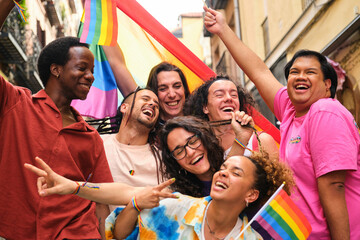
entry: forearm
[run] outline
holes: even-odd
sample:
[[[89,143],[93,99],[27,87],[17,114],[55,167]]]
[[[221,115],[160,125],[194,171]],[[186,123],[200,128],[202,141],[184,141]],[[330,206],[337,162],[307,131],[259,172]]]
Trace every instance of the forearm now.
[[[133,207],[132,202],[129,202],[129,203],[119,214],[116,220],[114,229],[113,234],[114,235],[116,239],[124,239],[133,232],[133,231],[136,226],[137,219],[139,214],[139,212]]]
[[[343,183],[345,179],[345,174],[343,180],[339,180],[327,181],[326,175],[322,176],[318,179],[318,186],[320,199],[331,235],[331,239],[335,240],[338,239],[350,239],[349,220],[347,207],[345,197],[345,189]],[[340,173],[346,171],[337,171]],[[329,174],[338,174],[336,172]]]
[[[245,148],[241,145],[235,140],[234,141],[234,142],[229,153],[227,157],[228,158],[232,156],[243,156],[245,151]],[[246,142],[242,142],[239,140],[244,146],[247,146],[247,140]]]
[[[268,67],[263,61],[260,57],[244,44],[236,35],[227,24],[226,24],[218,35],[224,43],[237,64],[245,73],[258,89],[260,94],[265,101],[269,107],[273,112],[273,102],[276,94],[279,89],[283,86],[273,75]]]
[[[104,51],[107,57],[109,63],[114,75],[117,85],[118,89],[119,89],[123,96],[127,96],[130,93],[136,89],[137,85],[126,65],[125,59],[122,51],[118,44],[116,47],[103,46]]]
[[[106,238],[105,231],[105,220],[110,213],[110,211],[108,205],[97,203],[96,204],[96,215],[99,221],[99,233],[100,233],[103,240],[107,239]]]
[[[79,191],[77,194],[78,196],[95,202],[112,205],[124,205],[128,203],[137,191],[141,190],[142,188],[133,187],[123,183],[104,183],[98,184],[92,183],[88,183],[87,182],[85,186],[81,186],[85,183],[79,181],[80,187]]]
[[[15,5],[13,1],[11,0],[0,0],[0,28],[1,30],[2,26],[6,19],[8,15],[12,9]]]

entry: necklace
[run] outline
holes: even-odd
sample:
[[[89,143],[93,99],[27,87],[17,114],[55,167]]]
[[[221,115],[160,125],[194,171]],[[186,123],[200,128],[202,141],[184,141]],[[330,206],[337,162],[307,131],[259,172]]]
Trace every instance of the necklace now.
[[[220,238],[216,236],[214,231],[212,231],[208,223],[207,216],[205,217],[205,221],[211,235],[218,240],[223,240],[226,238],[224,237],[225,238]]]

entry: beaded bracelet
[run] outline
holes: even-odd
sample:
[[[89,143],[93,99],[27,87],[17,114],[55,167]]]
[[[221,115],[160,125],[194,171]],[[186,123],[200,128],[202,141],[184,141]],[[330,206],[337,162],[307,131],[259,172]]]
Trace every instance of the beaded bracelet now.
[[[77,195],[78,194],[80,189],[80,185],[79,182],[75,181],[76,184],[78,185],[74,191],[73,193],[72,191],[72,194]]]
[[[132,199],[132,204],[135,210],[139,212],[140,214],[141,211],[139,207],[138,206],[137,201],[136,203],[136,199],[135,195]]]

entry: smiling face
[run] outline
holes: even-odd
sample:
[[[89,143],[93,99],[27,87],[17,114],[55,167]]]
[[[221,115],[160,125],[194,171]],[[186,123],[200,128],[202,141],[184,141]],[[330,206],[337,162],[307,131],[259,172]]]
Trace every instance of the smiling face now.
[[[289,97],[295,108],[297,117],[305,115],[309,110],[312,104],[322,98],[327,98],[331,96],[330,90],[331,84],[331,80],[329,79],[324,80],[324,76],[322,72],[320,64],[316,57],[300,57],[296,59],[290,69],[288,79],[287,89]]]
[[[161,112],[161,118],[165,121],[174,117],[179,116],[183,114],[183,108],[185,101],[185,90],[180,77],[176,71],[162,71],[157,75],[158,87],[158,96],[160,104]]]
[[[188,172],[192,173],[198,177],[202,181],[207,181],[211,180],[212,176],[212,172],[210,168],[210,164],[208,159],[207,152],[202,143],[195,150],[189,147],[185,147],[186,155],[184,158],[178,161],[179,165]],[[182,128],[175,128],[168,134],[167,141],[168,148],[171,153],[177,148],[182,147],[194,136],[195,133],[189,132]]]
[[[129,123],[133,123],[137,124],[139,123],[150,129],[152,129],[156,123],[159,115],[159,105],[157,96],[152,91],[144,89],[137,92],[135,102]],[[121,105],[121,111],[128,116],[130,115],[132,101],[131,100]],[[133,99],[132,95],[129,99]],[[136,121],[130,121],[134,119]]]
[[[71,47],[69,50],[69,59],[64,66],[58,66],[59,76],[59,80],[62,94],[69,99],[78,99],[85,100],[92,84],[94,80],[93,72],[94,70],[94,57],[90,50],[85,47]]]
[[[241,203],[245,204],[246,200],[250,203],[256,200],[258,196],[258,191],[252,188],[254,184],[255,178],[255,173],[256,169],[255,165],[251,161],[251,160],[243,156],[234,156],[226,160],[222,165],[219,171],[214,174],[210,196],[215,200],[222,200],[228,202],[237,203],[237,204]]]
[[[236,85],[232,82],[228,80],[217,80],[209,87],[208,96],[208,101],[207,106],[203,107],[203,112],[207,115],[210,121],[225,120],[232,118],[231,112],[238,111],[240,107],[238,93]]]

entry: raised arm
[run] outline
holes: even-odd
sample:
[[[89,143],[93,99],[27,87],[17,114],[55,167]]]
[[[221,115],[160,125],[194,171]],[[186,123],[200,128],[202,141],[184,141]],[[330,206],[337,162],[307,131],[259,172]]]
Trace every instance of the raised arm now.
[[[246,74],[255,85],[263,99],[271,110],[273,112],[274,100],[275,96],[279,89],[283,86],[273,75],[265,63],[250,49],[241,41],[226,23],[225,19],[221,13],[204,6],[205,13],[204,24],[208,31],[219,36],[226,46],[232,56],[238,65]]]
[[[118,89],[119,89],[123,96],[127,96],[130,93],[136,89],[137,85],[126,65],[125,59],[122,51],[119,45],[117,43],[117,46],[113,47],[107,46],[103,46],[103,48],[114,75],[116,80]]]

